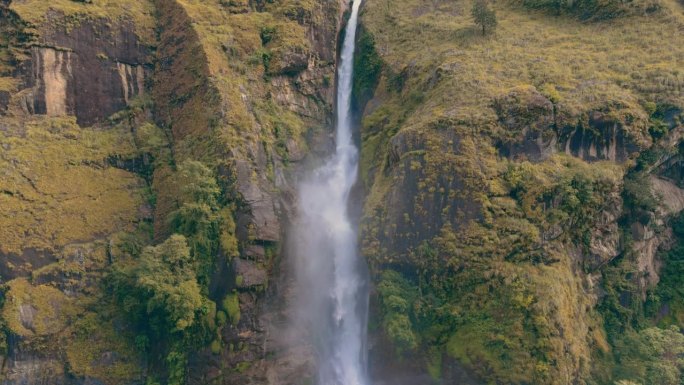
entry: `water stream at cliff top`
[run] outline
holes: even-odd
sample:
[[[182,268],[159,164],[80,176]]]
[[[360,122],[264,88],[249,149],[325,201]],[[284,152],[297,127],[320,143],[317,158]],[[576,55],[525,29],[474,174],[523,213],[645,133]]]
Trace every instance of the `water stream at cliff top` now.
[[[365,269],[358,253],[357,228],[349,213],[349,196],[357,178],[359,154],[352,137],[351,102],[354,49],[360,0],[353,0],[352,9],[347,25],[338,65],[336,119],[336,145],[335,152],[330,159],[299,186],[298,220],[296,253],[298,264],[300,289],[304,298],[302,310],[313,338],[317,357],[317,385],[367,385],[366,362],[366,337],[368,298]]]

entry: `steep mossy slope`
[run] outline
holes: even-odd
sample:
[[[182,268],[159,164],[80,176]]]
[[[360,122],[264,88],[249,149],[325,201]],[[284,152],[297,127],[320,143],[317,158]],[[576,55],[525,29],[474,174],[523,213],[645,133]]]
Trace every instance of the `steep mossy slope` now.
[[[144,357],[135,349],[133,332],[124,329],[125,320],[100,285],[111,264],[110,241],[128,232],[145,231],[152,219],[143,158],[149,153],[131,121],[109,120],[107,115],[121,109],[142,93],[142,63],[150,62],[149,49],[155,36],[151,3],[134,1],[122,8],[119,2],[86,4],[69,1],[45,2],[19,2],[1,4],[0,85],[0,191],[2,231],[0,235],[0,278],[2,282],[2,383],[69,383],[74,378],[97,378],[109,385],[141,380],[144,369]],[[149,119],[149,110],[145,113],[140,102],[138,124]],[[97,30],[98,39],[82,37]],[[97,85],[85,86],[85,78]]]
[[[207,318],[209,332],[189,333],[181,340],[193,346],[200,340],[205,345],[192,347],[200,354],[182,353],[189,369],[183,376],[191,383],[263,383],[268,377],[277,382],[305,381],[310,374],[311,356],[299,347],[281,346],[278,326],[266,322],[266,318],[281,318],[288,299],[282,291],[270,290],[270,282],[282,280],[280,265],[281,224],[288,214],[291,192],[290,177],[310,150],[308,144],[323,136],[331,120],[335,51],[329,42],[336,39],[340,9],[337,3],[321,2],[279,1],[260,3],[213,1],[160,1],[155,3],[159,12],[160,28],[159,60],[152,87],[159,120],[170,134],[175,164],[156,169],[153,185],[156,195],[155,239],[161,241],[172,232],[180,232],[204,249],[208,269],[198,275],[203,295],[216,305],[197,319]],[[211,169],[218,191],[210,207],[206,232],[196,225],[194,215],[198,201],[191,182],[178,182],[176,168],[198,160]],[[267,297],[278,297],[277,304],[265,309],[261,302]]]
[[[371,354],[373,376],[392,383],[612,384],[621,380],[644,384],[681,383],[684,294],[680,289],[684,184],[682,180],[684,87],[684,7],[679,1],[505,1],[492,4],[500,23],[484,37],[471,21],[471,2],[365,2],[357,51],[354,95],[362,115],[362,180],[366,188],[362,241],[374,281]],[[281,263],[283,228],[293,204],[292,181],[310,153],[324,153],[330,148],[336,39],[343,6],[336,1],[110,0],[6,0],[0,2],[0,378],[1,384],[310,384],[314,354],[289,322],[289,275]]]
[[[495,31],[483,36],[470,17],[471,2],[370,2],[365,3],[357,64],[356,98],[362,111],[362,176],[367,192],[363,223],[363,251],[371,264],[377,295],[371,365],[375,378],[420,378],[420,373],[429,374],[436,382],[545,384],[600,383],[628,380],[646,384],[679,383],[681,362],[664,360],[661,368],[633,369],[642,356],[664,357],[672,351],[654,340],[675,344],[681,334],[648,326],[677,318],[672,290],[674,264],[656,255],[659,248],[668,249],[672,238],[669,222],[682,209],[681,148],[684,81],[681,71],[684,6],[679,3],[566,3],[493,2],[498,22]],[[660,369],[672,374],[669,380],[652,374]],[[660,291],[650,313],[645,309],[655,296]],[[658,286],[660,268],[666,276]]]
[[[326,130],[331,120],[336,37],[341,14],[338,2],[293,1],[247,2],[163,0],[153,1],[70,1],[19,0],[0,2],[0,237],[1,315],[0,383],[107,384],[262,383],[267,376],[279,383],[307,380],[312,356],[305,348],[290,352],[271,331],[265,317],[278,318],[288,298],[285,290],[270,289],[269,280],[279,280],[281,226],[291,194],[290,180],[310,149],[327,147]],[[265,309],[266,300],[282,303]]]

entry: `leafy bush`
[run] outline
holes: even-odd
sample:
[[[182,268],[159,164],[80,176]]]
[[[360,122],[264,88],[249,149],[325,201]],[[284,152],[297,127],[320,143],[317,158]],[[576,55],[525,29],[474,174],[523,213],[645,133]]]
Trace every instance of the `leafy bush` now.
[[[476,0],[473,4],[471,12],[473,18],[476,24],[481,27],[482,31],[483,36],[487,31],[491,32],[495,28],[497,23],[495,11],[490,8],[486,0]]]
[[[235,234],[236,228],[230,205],[222,205],[222,193],[212,170],[197,160],[182,162],[173,176],[173,185],[178,186],[177,199],[177,208],[168,215],[168,224],[173,234],[158,246],[144,246],[149,242],[142,228],[138,233],[123,235],[110,247],[114,262],[107,280],[117,302],[135,329],[136,336],[136,347],[141,351],[148,354],[154,365],[167,368],[168,384],[184,384],[188,353],[205,347],[216,339],[217,327],[223,327],[228,319],[236,325],[239,320],[239,303],[237,295],[233,296],[224,310],[217,311],[215,303],[208,298],[209,279],[214,270],[216,256],[220,253],[230,258],[238,254],[238,246]]]
[[[615,370],[614,378],[624,380],[628,380],[646,384],[673,385],[679,385],[682,378],[682,370],[684,370],[684,335],[680,332],[678,327],[673,326],[665,329],[653,327],[636,332],[629,332],[616,343],[616,352],[618,364]]]
[[[213,171],[200,162],[196,161],[187,161],[179,166],[175,182],[182,188],[178,208],[169,214],[169,221],[174,232],[184,235],[187,239],[190,251],[197,264],[198,279],[201,284],[206,284],[213,269],[214,261],[220,247],[230,257],[237,255],[237,241],[235,237],[235,224],[229,207],[220,208],[220,199],[221,190],[214,176]]]
[[[182,331],[193,325],[197,315],[201,311],[204,300],[194,270],[194,262],[190,255],[185,237],[178,235],[173,235],[159,246],[146,248],[141,255],[140,264],[133,272],[136,284],[140,291],[148,296],[146,305],[148,314],[161,313],[166,321],[164,325],[175,331]]]
[[[382,305],[383,322],[385,330],[399,352],[407,351],[415,349],[418,344],[418,340],[417,335],[413,332],[414,327],[410,317],[413,317],[412,306],[417,299],[417,292],[415,287],[398,272],[392,270],[388,270],[383,273],[382,278],[378,286],[378,291]]]
[[[383,66],[382,61],[375,48],[375,42],[373,36],[361,28],[356,45],[357,52],[354,58],[353,94],[357,102],[361,102],[371,96],[375,89],[379,81]]]

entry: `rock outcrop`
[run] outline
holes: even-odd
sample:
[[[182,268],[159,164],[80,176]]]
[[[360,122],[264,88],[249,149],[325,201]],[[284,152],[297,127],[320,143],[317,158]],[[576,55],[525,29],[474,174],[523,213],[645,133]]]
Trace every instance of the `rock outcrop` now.
[[[193,384],[300,385],[314,382],[315,353],[293,307],[293,273],[287,261],[287,227],[296,225],[294,189],[301,173],[331,151],[337,40],[346,5],[337,1],[150,0],[90,1],[1,0],[0,15],[0,384],[109,385],[178,382]],[[529,12],[505,2],[492,3],[500,20],[495,34],[482,37],[470,27],[470,2],[408,2],[398,5],[368,0],[361,15],[354,94],[360,126],[362,195],[361,242],[372,276],[370,372],[377,384],[523,383],[548,384],[612,383],[623,358],[613,353],[645,323],[668,322],[682,327],[677,290],[657,291],[672,276],[665,253],[680,249],[676,219],[684,209],[683,83],[681,72],[681,10],[675,2],[658,3],[626,19],[592,23]],[[155,276],[190,274],[164,288],[197,309],[170,323],[152,285],[126,296],[151,270]],[[174,233],[186,231],[178,269],[157,265],[159,248]],[[189,234],[201,227],[214,238],[208,240]],[[197,215],[182,223],[183,210]]]
[[[213,344],[196,348],[187,366],[187,383],[251,383],[292,384],[312,375],[313,355],[304,338],[288,340],[279,334],[288,319],[289,277],[281,246],[293,183],[309,152],[309,143],[329,143],[334,89],[336,42],[344,5],[337,2],[243,4],[239,11],[222,1],[207,2],[166,0],[118,3],[18,0],[1,4],[0,45],[0,141],[3,147],[0,199],[3,203],[0,274],[7,287],[2,325],[8,337],[2,352],[2,384],[140,384],[145,375],[163,379],[166,363],[146,358],[135,346],[134,330],[123,314],[107,315],[116,304],[103,290],[114,265],[126,259],[125,237],[137,237],[146,225],[155,228],[152,242],[160,243],[170,235],[169,216],[182,201],[185,188],[175,166],[187,161],[201,161],[217,172],[228,215],[234,223],[235,249],[217,256],[216,268],[207,284],[207,294],[231,319],[218,333]],[[51,294],[44,303],[30,292]],[[152,191],[155,199],[143,201],[144,191]]]
[[[672,33],[680,27],[667,21],[669,12],[682,13],[677,7],[627,21],[623,20],[594,29],[573,20],[531,15],[509,4],[493,3],[499,23],[496,32],[481,38],[470,26],[470,3],[428,4],[412,1],[399,7],[367,1],[362,17],[363,41],[357,54],[357,99],[361,113],[362,175],[367,193],[363,215],[362,242],[376,289],[371,300],[374,329],[371,333],[371,373],[378,382],[397,374],[417,384],[450,383],[455,378],[484,383],[532,383],[536,384],[611,383],[624,368],[614,352],[647,314],[643,307],[654,306],[659,279],[665,269],[662,255],[673,245],[671,222],[681,211],[681,113],[681,77],[674,72],[668,49],[651,51],[661,65],[647,76],[637,75],[649,56],[620,42],[627,34],[660,47],[658,33],[644,35],[640,26],[666,26]],[[598,51],[631,52],[628,60],[603,61]],[[571,29],[576,35],[591,34],[594,47],[580,46],[565,33]],[[629,80],[612,71],[614,65],[635,76]],[[661,304],[660,313],[669,314],[668,305]]]

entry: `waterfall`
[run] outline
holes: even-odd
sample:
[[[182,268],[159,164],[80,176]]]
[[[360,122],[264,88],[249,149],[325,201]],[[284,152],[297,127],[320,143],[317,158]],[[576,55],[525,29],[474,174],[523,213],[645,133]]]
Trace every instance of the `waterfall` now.
[[[330,159],[299,186],[299,192],[296,253],[302,315],[308,331],[313,335],[318,364],[317,385],[366,385],[366,336],[368,297],[366,271],[358,254],[357,227],[349,214],[349,195],[357,179],[358,165],[358,151],[352,139],[351,102],[354,49],[360,0],[353,0],[352,9],[347,25],[338,68],[337,84],[336,149]]]

